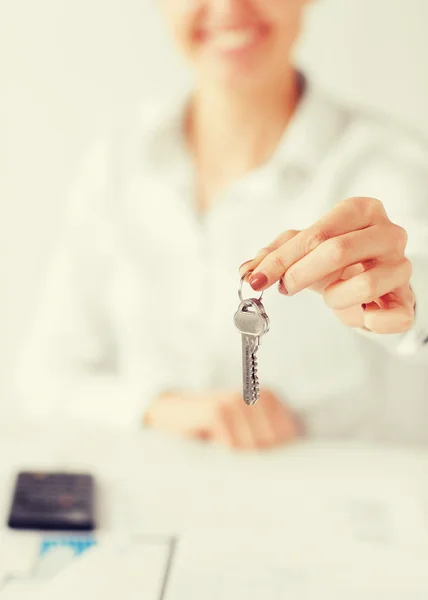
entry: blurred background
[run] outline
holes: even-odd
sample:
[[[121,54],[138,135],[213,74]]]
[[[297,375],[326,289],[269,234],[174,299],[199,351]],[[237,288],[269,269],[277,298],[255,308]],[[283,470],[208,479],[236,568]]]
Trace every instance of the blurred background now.
[[[33,304],[55,237],[66,193],[72,181],[82,154],[95,135],[129,112],[135,111],[146,95],[167,94],[186,85],[188,74],[171,46],[161,21],[156,0],[16,0],[0,8],[0,238],[0,398],[8,398],[10,366],[33,312]],[[347,101],[388,112],[428,134],[428,40],[426,33],[428,6],[427,0],[318,0],[308,15],[309,23],[298,51],[299,63],[326,88]]]

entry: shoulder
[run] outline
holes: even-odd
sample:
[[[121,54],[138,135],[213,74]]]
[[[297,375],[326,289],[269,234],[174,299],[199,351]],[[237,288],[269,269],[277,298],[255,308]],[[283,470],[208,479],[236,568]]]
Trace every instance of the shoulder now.
[[[133,111],[115,122],[104,132],[93,139],[80,161],[74,183],[70,192],[69,211],[77,216],[91,210],[104,210],[107,200],[111,200],[136,173],[144,180],[154,171],[153,164],[167,154],[168,147],[172,147],[177,134],[179,118],[181,114],[183,101],[180,97],[173,100],[168,99],[150,98],[145,100]]]
[[[177,133],[177,129],[181,124],[185,101],[185,97],[180,95],[172,99],[155,97],[147,97],[136,109],[113,124],[108,132],[95,141],[91,150],[92,160],[98,161],[98,164],[108,161],[128,160],[132,163],[136,160],[141,161],[155,153],[160,146],[165,146]]]
[[[361,106],[341,101],[319,85],[309,82],[309,103],[311,107],[309,113],[314,122],[315,127],[319,135],[323,135],[323,129],[331,129],[334,135],[331,135],[331,151],[337,150],[348,155],[369,155],[381,151],[385,157],[389,156],[392,160],[397,159],[406,159],[413,162],[426,165],[428,154],[428,137],[413,127],[393,118]]]
[[[324,93],[323,98],[326,113],[338,124],[334,141],[325,159],[330,163],[328,169],[335,181],[340,193],[348,196],[359,195],[378,197],[382,199],[386,196],[399,200],[409,195],[426,203],[428,199],[428,139],[420,132],[394,119],[363,108],[342,104]]]
[[[389,159],[392,163],[397,161],[427,168],[428,164],[428,140],[422,133],[407,125],[392,118],[362,109],[353,108],[348,110],[349,117],[347,130],[345,131],[344,142],[354,145],[356,150],[365,153],[369,158],[377,154],[385,160]]]
[[[428,144],[421,134],[396,121],[380,116],[357,111],[350,122],[346,142],[349,146],[349,162],[350,166],[348,176],[349,195],[368,195],[395,202],[396,204],[405,203],[410,209],[410,203],[419,204],[426,214],[428,197]]]

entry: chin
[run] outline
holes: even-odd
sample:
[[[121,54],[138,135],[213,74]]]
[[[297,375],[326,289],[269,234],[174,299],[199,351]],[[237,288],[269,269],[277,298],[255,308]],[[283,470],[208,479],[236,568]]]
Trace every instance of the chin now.
[[[228,64],[220,63],[201,66],[200,70],[201,80],[205,83],[209,83],[211,87],[227,89],[231,89],[237,92],[241,91],[255,91],[267,86],[271,82],[273,78],[271,74],[266,68],[266,64],[261,64],[261,60],[258,64],[253,64],[238,63]],[[274,79],[280,80],[280,76]]]
[[[211,87],[215,87],[220,90],[228,91],[232,91],[237,94],[242,93],[259,93],[266,89],[272,89],[272,78],[263,73],[258,76],[254,73],[240,72],[235,71],[231,72],[218,74],[218,73],[210,78],[211,83]],[[277,77],[274,86],[281,80]]]

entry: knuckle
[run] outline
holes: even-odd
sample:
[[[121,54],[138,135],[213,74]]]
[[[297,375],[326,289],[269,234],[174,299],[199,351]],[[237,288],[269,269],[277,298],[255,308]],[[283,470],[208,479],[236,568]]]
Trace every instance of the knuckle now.
[[[383,204],[379,199],[372,197],[366,197],[362,199],[365,201],[366,208],[373,214],[374,213],[383,212]]]
[[[324,229],[318,229],[311,233],[306,240],[304,251],[307,253],[312,251],[316,248],[330,239],[328,231]]]
[[[338,266],[342,265],[345,260],[348,253],[350,249],[350,243],[346,235],[342,237],[333,239],[329,242],[328,251],[328,258],[331,263]]]
[[[258,260],[263,259],[274,251],[274,247],[272,246],[265,246],[258,251],[255,258]]]
[[[359,297],[362,297],[368,300],[372,300],[373,298],[377,297],[377,287],[375,278],[371,272],[367,272],[360,276],[359,281]]]
[[[407,245],[408,237],[407,231],[402,227],[393,223],[391,226],[391,235],[394,246],[399,248],[403,252]]]
[[[347,200],[352,206],[357,213],[364,215],[368,217],[384,212],[383,204],[379,199],[371,197],[366,197],[363,196],[359,197],[354,197]]]
[[[355,210],[361,213],[365,213],[368,211],[369,207],[370,199],[367,197],[351,197],[353,198],[349,198],[346,202],[350,204]]]
[[[377,213],[384,212],[384,208],[383,204],[379,199],[371,197],[367,198],[366,199],[368,204],[369,210],[373,213]]]
[[[280,252],[276,251],[271,255],[269,263],[275,272],[279,271],[281,272],[285,270],[285,262]]]

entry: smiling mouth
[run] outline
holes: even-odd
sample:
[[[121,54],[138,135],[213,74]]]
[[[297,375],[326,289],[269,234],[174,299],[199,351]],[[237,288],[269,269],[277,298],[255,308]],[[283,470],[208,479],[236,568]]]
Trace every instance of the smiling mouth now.
[[[202,36],[203,41],[207,43],[213,48],[224,53],[234,53],[246,50],[253,47],[265,38],[267,34],[267,28],[259,26],[252,26],[250,27],[246,27],[230,29],[219,30],[207,33]]]

